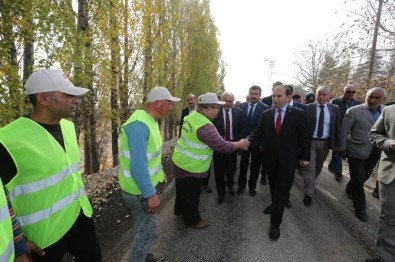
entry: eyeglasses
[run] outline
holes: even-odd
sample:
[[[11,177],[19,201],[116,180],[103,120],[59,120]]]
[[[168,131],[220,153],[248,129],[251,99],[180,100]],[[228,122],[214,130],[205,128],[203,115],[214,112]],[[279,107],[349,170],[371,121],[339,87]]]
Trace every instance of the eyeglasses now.
[[[221,108],[218,106],[210,106],[210,108],[219,110]]]
[[[346,93],[351,94],[355,94],[357,92],[355,91],[346,91]]]
[[[382,97],[380,96],[368,96],[368,99],[372,100],[373,99],[377,99],[375,100],[382,99]]]

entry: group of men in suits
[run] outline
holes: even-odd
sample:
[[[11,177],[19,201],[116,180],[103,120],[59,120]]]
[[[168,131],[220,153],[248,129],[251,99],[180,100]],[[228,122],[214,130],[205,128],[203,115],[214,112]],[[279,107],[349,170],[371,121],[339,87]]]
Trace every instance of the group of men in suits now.
[[[249,90],[247,101],[241,104],[240,109],[233,107],[234,99],[233,93],[225,92],[222,96],[222,100],[226,103],[221,108],[219,114],[213,121],[219,133],[225,140],[234,141],[245,138],[251,141],[250,149],[242,152],[240,158],[240,171],[236,193],[234,186],[234,177],[237,167],[237,153],[226,155],[215,152],[213,156],[216,187],[218,195],[216,203],[221,204],[224,200],[227,190],[230,196],[243,193],[247,186],[252,197],[256,195],[256,185],[261,165],[264,173],[267,174],[270,186],[271,203],[263,212],[270,215],[270,222],[269,237],[274,240],[278,239],[280,235],[280,226],[285,207],[291,206],[289,199],[296,167],[303,167],[304,187],[305,196],[303,202],[306,206],[310,206],[315,192],[315,182],[322,169],[330,149],[343,158],[348,158],[351,179],[347,186],[347,193],[352,198],[356,217],[362,221],[366,221],[366,201],[363,189],[363,185],[369,176],[374,165],[377,161],[380,151],[368,141],[368,133],[383,109],[382,103],[386,95],[385,90],[381,88],[374,88],[369,90],[366,95],[365,103],[359,106],[356,100],[339,99],[330,101],[332,92],[328,86],[319,86],[315,92],[316,102],[306,105],[292,100],[293,90],[291,86],[276,82],[272,89],[271,101],[263,98],[268,104],[260,102],[261,90],[259,86],[252,86]],[[354,85],[346,85],[344,89],[344,96],[353,97],[356,91]],[[388,212],[382,223],[389,229],[395,216]],[[392,155],[392,143],[388,142],[386,150]],[[386,176],[381,180],[388,185],[393,181]],[[385,194],[392,194],[392,187],[388,186]],[[247,172],[250,166],[250,175],[247,180]],[[383,145],[378,142],[377,147],[382,149]],[[337,181],[342,182],[338,177],[340,172],[336,175]],[[354,154],[357,152],[365,155]]]

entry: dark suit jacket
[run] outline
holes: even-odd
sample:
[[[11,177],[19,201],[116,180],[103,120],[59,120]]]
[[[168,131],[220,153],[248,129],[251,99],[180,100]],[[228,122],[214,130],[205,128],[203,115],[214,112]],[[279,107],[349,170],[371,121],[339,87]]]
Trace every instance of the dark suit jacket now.
[[[239,141],[241,137],[240,138],[243,126],[242,113],[242,112],[239,108],[231,107],[230,112],[232,117],[232,121],[233,141]],[[213,121],[213,123],[217,129],[218,133],[224,138],[225,138],[225,123],[223,113],[224,110],[222,106],[217,116]]]
[[[184,117],[188,115],[189,115],[189,107],[182,109],[181,118],[179,132],[179,137],[181,136],[182,126],[184,121]]]
[[[306,105],[297,101],[293,101],[293,106],[297,108],[302,109],[304,112],[306,109]]]
[[[305,113],[300,109],[290,106],[288,106],[281,128],[280,134],[278,137],[275,132],[275,123],[274,118],[275,108],[273,107],[263,112],[258,126],[248,138],[252,144],[260,140],[264,148],[263,152],[266,166],[267,163],[269,170],[271,165],[278,163],[284,168],[291,169],[297,168],[296,167],[298,160],[310,161],[310,157],[311,137],[308,132],[308,125]]]
[[[247,121],[248,108],[249,102],[244,102],[240,104],[240,108],[242,111],[242,115],[243,123],[245,123],[242,133],[241,138],[246,138],[258,125],[262,112],[268,109],[270,107],[265,104],[261,102],[257,102],[255,106],[255,109],[252,116],[250,121]]]
[[[269,106],[269,107],[272,106],[272,95],[262,98],[261,102]]]
[[[343,97],[339,97],[331,100],[330,103],[337,105],[339,108],[340,120],[340,124],[342,123],[344,116],[347,110],[347,104]],[[360,101],[352,99],[352,106],[358,105],[361,104]]]
[[[336,105],[329,103],[327,103],[329,112],[330,114],[330,143],[331,149],[333,149],[337,150],[339,144],[340,120],[339,107]],[[316,113],[317,102],[309,104],[307,104],[306,112],[309,128],[309,133],[311,138],[312,138],[314,133],[317,121],[317,111]]]

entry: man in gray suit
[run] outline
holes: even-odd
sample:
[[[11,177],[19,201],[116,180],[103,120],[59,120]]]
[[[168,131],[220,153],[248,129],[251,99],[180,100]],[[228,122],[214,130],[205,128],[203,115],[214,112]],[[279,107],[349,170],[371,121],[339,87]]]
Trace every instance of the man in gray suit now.
[[[310,206],[312,201],[312,197],[315,191],[315,183],[316,179],[321,172],[324,163],[328,155],[330,148],[334,151],[338,150],[339,130],[339,109],[337,105],[334,105],[328,102],[331,96],[330,93],[330,88],[326,86],[319,86],[316,91],[316,102],[307,105],[306,109],[306,113],[309,129],[309,134],[312,139],[311,146],[310,164],[303,169],[304,183],[304,189],[305,195],[303,202],[305,206]]]
[[[382,104],[386,96],[386,92],[383,88],[377,87],[368,90],[366,96],[364,104],[355,106],[348,109],[345,114],[341,127],[339,148],[342,159],[348,158],[349,169],[350,173],[350,180],[347,185],[346,190],[347,194],[352,198],[356,217],[365,223],[367,221],[366,208],[366,199],[364,189],[364,184],[371,174],[379,159],[380,155],[380,150],[369,142],[368,135],[372,127],[379,117],[384,106]]]
[[[381,260],[365,260],[368,261],[395,261],[395,179],[395,116],[395,104],[384,108],[381,115],[369,133],[369,141],[382,150],[378,172],[379,190],[381,206],[381,210],[380,223],[378,235],[377,244],[381,258]]]

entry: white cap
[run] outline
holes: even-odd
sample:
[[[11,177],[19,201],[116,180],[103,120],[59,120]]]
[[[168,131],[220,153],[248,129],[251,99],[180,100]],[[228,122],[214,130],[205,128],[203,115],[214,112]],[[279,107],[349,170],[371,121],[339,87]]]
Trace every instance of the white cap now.
[[[167,88],[163,87],[154,87],[149,93],[147,97],[147,102],[152,102],[160,100],[167,100],[174,101],[176,102],[181,100],[181,99],[177,97],[173,97],[170,93]]]
[[[80,96],[88,92],[90,90],[88,89],[74,86],[63,72],[62,70],[56,70],[40,69],[30,75],[25,84],[26,95],[29,95],[38,93],[51,92],[58,91],[67,94],[75,96]]]
[[[198,103],[201,104],[213,104],[222,105],[226,103],[227,102],[221,101],[219,101],[217,95],[214,93],[205,93],[207,94],[200,95],[198,99]]]

